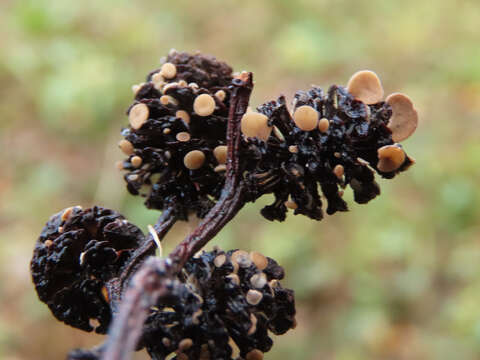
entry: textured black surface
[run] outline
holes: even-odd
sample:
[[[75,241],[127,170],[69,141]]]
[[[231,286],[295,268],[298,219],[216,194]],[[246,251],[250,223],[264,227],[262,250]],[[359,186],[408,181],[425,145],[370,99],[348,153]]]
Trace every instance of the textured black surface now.
[[[140,229],[125,220],[123,216],[112,210],[98,207],[83,210],[79,207],[73,207],[62,211],[52,216],[45,226],[36,244],[31,264],[32,277],[40,300],[46,303],[57,318],[67,324],[91,332],[96,324],[95,331],[99,333],[106,333],[111,319],[108,294],[105,284],[110,280],[119,275],[122,266],[126,264],[132,253],[145,239]]]
[[[250,200],[253,200],[265,193],[274,192],[276,202],[262,209],[262,215],[270,220],[285,220],[287,208],[284,203],[289,197],[298,205],[293,214],[303,214],[313,219],[320,220],[323,215],[320,188],[328,203],[326,211],[330,216],[338,211],[348,211],[347,203],[342,199],[343,190],[348,184],[353,189],[355,202],[366,203],[381,193],[374,175],[375,169],[383,178],[392,178],[398,173],[405,170],[413,163],[407,155],[403,164],[395,172],[383,173],[376,168],[378,161],[377,150],[383,146],[393,144],[390,131],[386,125],[392,113],[390,106],[383,102],[372,105],[366,105],[355,99],[342,87],[333,85],[325,96],[320,88],[314,87],[306,92],[302,91],[296,92],[294,111],[298,106],[307,105],[316,109],[320,118],[329,119],[329,127],[327,132],[323,133],[317,129],[310,131],[303,131],[296,126],[286,106],[284,97],[261,105],[257,110],[269,117],[269,124],[277,127],[284,138],[275,136],[273,132],[267,142],[252,138],[245,146],[246,158],[256,159],[247,163],[247,177]],[[340,179],[332,172],[336,165],[343,165],[345,175]],[[297,148],[296,152],[289,151],[290,145]]]
[[[141,194],[146,197],[146,207],[157,209],[174,207],[179,218],[186,219],[189,212],[194,212],[202,218],[214,204],[213,200],[218,198],[224,182],[224,175],[213,170],[218,164],[212,152],[216,146],[226,144],[225,140],[230,92],[228,86],[232,79],[232,70],[228,65],[209,56],[172,52],[165,61],[175,64],[177,68],[177,77],[167,80],[169,84],[184,80],[188,83],[194,82],[199,86],[173,86],[162,92],[157,91],[151,82],[147,82],[139,91],[132,106],[141,102],[149,107],[149,119],[140,129],[135,130],[130,127],[124,129],[121,134],[134,145],[135,153],[123,162],[123,167],[127,172],[124,177],[129,192],[135,195]],[[208,94],[215,98],[216,104],[215,112],[209,116],[199,116],[193,110],[194,99],[201,94]],[[185,167],[183,161],[185,155],[192,150],[202,150],[206,157],[205,165],[197,170],[190,170]],[[172,96],[179,104],[163,105],[158,98],[162,95]],[[129,161],[134,155],[142,157],[143,163],[141,168],[135,169]],[[175,136],[180,132],[188,132],[192,139],[187,142],[178,141]],[[175,116],[178,109],[189,113],[190,121],[187,122]],[[222,101],[218,100],[213,94],[222,89],[227,97]],[[147,81],[160,70],[158,69],[149,74]]]
[[[284,275],[283,269],[273,260],[268,258],[268,265],[262,271],[256,267],[248,254],[235,264],[232,255],[235,251],[224,252],[218,249],[210,252],[203,252],[199,257],[193,258],[187,263],[182,274],[183,285],[176,289],[177,294],[170,304],[159,305],[157,309],[153,310],[146,323],[142,343],[154,359],[161,359],[171,353],[177,351],[186,355],[191,359],[198,359],[209,354],[209,359],[231,359],[232,351],[229,341],[233,340],[240,350],[240,354],[244,359],[246,354],[255,349],[265,352],[269,351],[272,345],[272,341],[268,333],[283,334],[294,326],[295,307],[293,291],[282,287],[278,282]],[[255,306],[246,301],[249,289],[259,291],[262,295],[261,301]],[[256,274],[264,274],[266,281],[263,287],[257,288],[251,284],[251,278]],[[225,261],[219,266],[215,266],[214,259],[225,255]],[[192,345],[186,349],[182,349],[182,341]],[[239,284],[235,282],[238,275]]]

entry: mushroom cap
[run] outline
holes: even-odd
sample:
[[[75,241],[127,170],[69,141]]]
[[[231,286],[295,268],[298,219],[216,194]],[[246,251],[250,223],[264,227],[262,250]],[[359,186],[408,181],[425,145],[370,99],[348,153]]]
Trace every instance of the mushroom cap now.
[[[165,78],[167,79],[171,79],[175,77],[177,72],[176,66],[173,64],[168,62],[164,64],[163,64],[161,68],[160,74]]]
[[[190,116],[189,113],[184,110],[177,110],[175,116],[178,118],[182,119],[185,123],[189,124],[190,120]]]
[[[138,103],[131,108],[129,112],[129,122],[132,128],[136,130],[140,129],[145,122],[147,121],[149,114],[149,109],[147,105],[143,103]]]
[[[323,133],[326,133],[328,131],[330,123],[328,119],[327,118],[324,118],[320,119],[318,126],[319,131]]]
[[[383,99],[384,91],[380,80],[378,76],[373,71],[367,70],[359,71],[352,75],[347,84],[347,88],[348,92],[352,95],[358,100],[362,101],[366,104],[374,104],[379,102]]]
[[[225,145],[220,145],[216,147],[215,147],[213,151],[214,155],[217,160],[219,164],[225,164],[227,159],[227,146]]]
[[[393,93],[388,96],[385,101],[392,107],[392,115],[387,126],[392,132],[392,137],[393,141],[398,142],[405,140],[415,132],[418,124],[418,114],[413,105],[412,101],[407,95],[400,93]]]
[[[202,167],[205,161],[205,155],[202,151],[198,150],[192,150],[185,155],[184,160],[184,166],[191,170],[196,170]]]
[[[266,115],[256,112],[252,111],[244,114],[241,120],[241,130],[243,134],[247,137],[257,137],[264,141],[267,141],[272,131],[272,127],[268,125],[268,118]]]
[[[377,168],[382,172],[391,172],[397,170],[404,162],[406,157],[405,153],[401,147],[397,145],[387,145],[378,149],[377,152],[379,160],[377,166]]]
[[[214,98],[211,95],[207,94],[201,94],[195,98],[193,106],[195,113],[196,113],[201,116],[208,116],[212,114],[215,110],[215,106],[216,106]]]
[[[132,155],[134,152],[134,148],[133,144],[129,141],[125,139],[123,139],[119,141],[118,145],[122,152],[126,155]]]
[[[308,105],[302,105],[296,109],[293,115],[294,121],[297,127],[304,131],[309,131],[313,130],[317,127],[319,114],[314,108]]]

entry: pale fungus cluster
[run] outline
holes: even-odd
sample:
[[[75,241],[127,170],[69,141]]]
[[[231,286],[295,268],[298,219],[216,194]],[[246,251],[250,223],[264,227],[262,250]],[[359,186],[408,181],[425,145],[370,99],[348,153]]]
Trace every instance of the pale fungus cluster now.
[[[394,142],[399,142],[404,140],[411,136],[417,128],[418,120],[418,115],[411,100],[407,95],[400,93],[391,93],[384,101],[391,106],[393,114],[387,125],[392,132],[392,138]],[[374,104],[382,101],[384,95],[384,91],[380,80],[376,74],[372,71],[364,70],[356,73],[351,77],[347,85],[347,90],[357,99],[368,105]]]

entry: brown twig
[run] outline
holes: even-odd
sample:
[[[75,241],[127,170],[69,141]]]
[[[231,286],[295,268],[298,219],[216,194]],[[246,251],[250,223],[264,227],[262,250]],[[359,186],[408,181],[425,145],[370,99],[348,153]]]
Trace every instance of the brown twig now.
[[[189,258],[206,245],[233,217],[244,206],[243,191],[244,185],[241,179],[241,168],[239,154],[241,135],[240,125],[242,117],[247,109],[251,92],[253,87],[252,73],[245,73],[239,78],[233,80],[233,89],[229,112],[227,131],[227,145],[228,149],[226,177],[224,188],[218,201],[195,230],[180,243],[166,259],[149,258],[142,266],[133,277],[120,306],[119,313],[115,318],[111,326],[105,352],[103,356],[103,360],[122,360],[130,358],[130,354],[134,350],[141,335],[143,325],[148,315],[150,307],[155,305],[165,296],[170,293],[174,279]]]
[[[136,250],[132,256],[132,261],[127,264],[118,278],[114,278],[106,285],[109,294],[111,307],[112,311],[114,314],[118,312],[118,307],[121,300],[124,289],[128,284],[128,281],[131,277],[139,268],[143,264],[145,260],[156,246],[156,244],[153,238],[152,234],[148,234],[144,243]],[[162,240],[175,223],[177,219],[173,208],[167,208],[162,213],[154,226],[154,229],[157,234],[159,239]]]

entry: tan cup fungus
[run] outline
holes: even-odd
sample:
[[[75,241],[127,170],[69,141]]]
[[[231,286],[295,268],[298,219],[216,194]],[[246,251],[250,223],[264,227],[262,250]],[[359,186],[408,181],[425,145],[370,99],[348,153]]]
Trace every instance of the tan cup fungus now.
[[[149,115],[149,110],[147,105],[142,103],[140,103],[135,105],[130,109],[129,116],[129,122],[132,128],[136,130],[140,129],[147,120]]]
[[[225,164],[227,159],[227,146],[223,145],[219,145],[214,149],[213,153],[219,164]]]
[[[320,132],[325,133],[328,131],[330,123],[328,119],[327,118],[323,118],[319,121],[318,126],[318,128]]]
[[[266,115],[256,112],[251,111],[244,114],[241,120],[241,130],[243,134],[247,137],[256,137],[264,141],[267,141],[273,128],[268,126],[268,118]]]
[[[191,170],[196,170],[202,167],[205,161],[205,155],[202,151],[198,150],[192,150],[185,155],[184,159],[184,163],[185,167]]]
[[[356,99],[361,101],[367,104],[374,104],[382,101],[384,95],[384,91],[381,83],[379,78],[374,72],[367,70],[363,70],[357,72],[352,76],[348,82],[347,87],[348,92],[353,95]]]
[[[304,105],[297,108],[294,113],[293,116],[294,121],[297,127],[304,131],[309,131],[313,130],[317,127],[318,121],[318,113],[312,106]]]
[[[208,116],[212,114],[214,112],[215,108],[215,101],[213,97],[207,94],[201,94],[195,98],[193,106],[195,113],[199,115],[200,116]]]
[[[133,154],[134,152],[134,147],[132,143],[127,140],[123,139],[119,141],[118,145],[121,150],[124,154],[128,156]]]
[[[180,132],[176,135],[176,139],[181,142],[188,142],[191,138],[190,134],[187,132]]]
[[[176,66],[174,64],[170,63],[166,63],[162,65],[160,73],[165,79],[171,79],[175,77],[177,72]]]
[[[133,156],[130,161],[132,165],[136,168],[140,167],[143,161],[141,157],[137,156]]]
[[[387,97],[385,101],[392,107],[393,114],[389,121],[388,126],[392,132],[392,137],[393,141],[398,142],[405,140],[415,132],[418,124],[418,115],[411,100],[407,95],[399,93],[393,93]]]
[[[190,116],[186,111],[182,110],[177,110],[175,116],[178,118],[182,119],[185,123],[189,124],[190,120]]]
[[[396,170],[404,163],[406,155],[402,148],[396,145],[389,145],[381,147],[377,151],[379,160],[377,166],[378,169],[383,172],[391,172]]]

